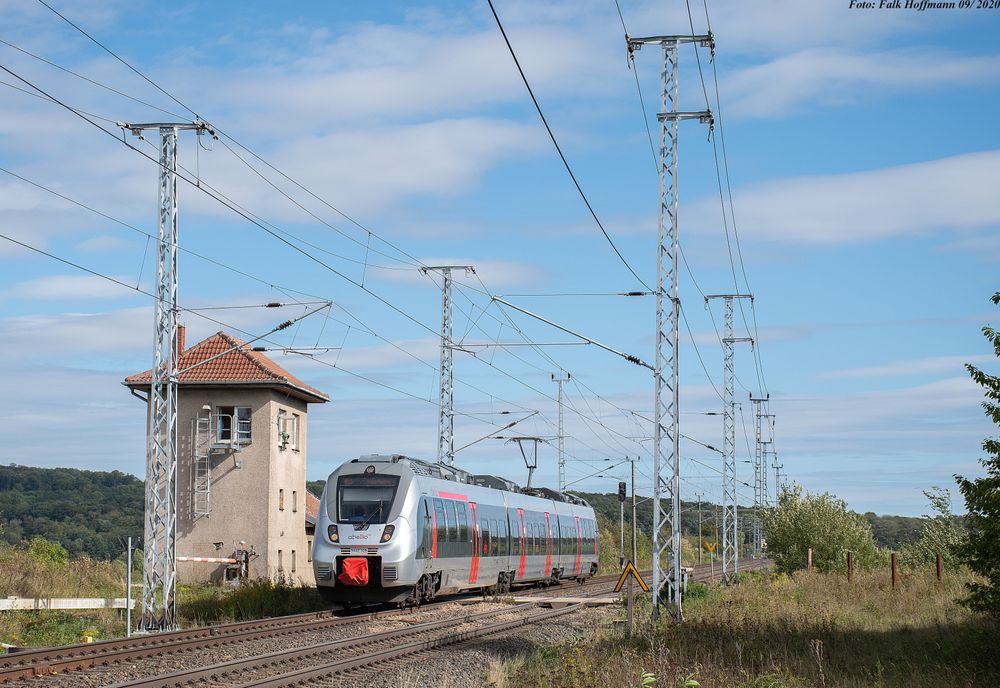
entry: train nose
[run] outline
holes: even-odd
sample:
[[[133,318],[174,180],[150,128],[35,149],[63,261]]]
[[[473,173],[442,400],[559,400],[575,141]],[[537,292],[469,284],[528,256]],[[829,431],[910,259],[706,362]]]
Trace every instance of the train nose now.
[[[367,586],[369,582],[369,570],[367,558],[361,557],[347,557],[342,560],[341,567],[341,572],[337,577],[338,581],[345,585],[358,586]]]

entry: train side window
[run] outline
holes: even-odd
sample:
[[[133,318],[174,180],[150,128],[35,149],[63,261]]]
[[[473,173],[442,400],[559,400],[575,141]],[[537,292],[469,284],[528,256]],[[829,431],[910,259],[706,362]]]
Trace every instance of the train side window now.
[[[519,556],[521,551],[520,544],[521,531],[520,530],[520,523],[519,521],[512,524],[511,543],[511,553],[516,556]]]
[[[509,549],[508,526],[506,518],[500,520],[500,529],[502,534],[501,549],[501,554],[505,555],[509,554]]]
[[[481,529],[482,553],[484,556],[488,556],[490,552],[490,530],[489,521],[486,519],[481,519],[480,527]]]
[[[439,544],[447,541],[447,524],[445,508],[442,500],[438,498],[433,498],[434,516],[436,523],[436,531]]]
[[[448,523],[448,540],[454,542],[458,541],[458,526],[457,507],[455,501],[451,500],[446,500]]]
[[[458,522],[459,530],[459,541],[466,543],[469,541],[468,525],[468,521],[466,509],[466,504],[460,501],[457,505]]]
[[[504,536],[502,524],[498,520],[494,520],[493,523],[494,532],[496,533],[496,537],[494,537],[493,546],[493,553],[496,555],[501,553],[501,545]]]

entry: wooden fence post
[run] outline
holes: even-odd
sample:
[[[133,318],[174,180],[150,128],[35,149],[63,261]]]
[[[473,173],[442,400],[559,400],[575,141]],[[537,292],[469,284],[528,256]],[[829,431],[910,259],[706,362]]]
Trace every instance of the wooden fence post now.
[[[847,553],[847,576],[848,582],[851,582],[853,577],[854,561],[853,552],[849,551]]]
[[[937,581],[940,582],[942,581],[943,567],[942,557],[940,553],[936,553],[936,573]]]
[[[897,556],[895,552],[891,552],[891,580],[893,589],[896,585],[897,581]]]
[[[813,564],[813,552],[812,548],[808,548],[807,550],[806,565],[807,571],[811,571]]]

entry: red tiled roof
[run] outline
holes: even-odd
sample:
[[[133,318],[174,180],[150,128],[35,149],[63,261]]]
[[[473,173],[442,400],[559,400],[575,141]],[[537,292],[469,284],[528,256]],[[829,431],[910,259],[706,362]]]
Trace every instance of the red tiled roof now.
[[[315,495],[307,490],[306,495],[305,509],[306,511],[306,520],[314,524],[317,522],[319,513],[320,501]]]
[[[329,396],[303,382],[260,352],[253,351],[244,341],[221,331],[184,351],[179,356],[178,368],[182,371],[179,377],[180,384],[251,383],[287,385],[295,389],[309,401],[329,401]],[[124,384],[131,387],[148,386],[151,380],[151,370],[125,378]],[[193,368],[186,370],[214,356],[219,357]]]

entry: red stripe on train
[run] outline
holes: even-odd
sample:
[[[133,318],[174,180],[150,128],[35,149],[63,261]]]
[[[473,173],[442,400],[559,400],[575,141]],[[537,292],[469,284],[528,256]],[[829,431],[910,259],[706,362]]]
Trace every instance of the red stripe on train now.
[[[477,505],[473,502],[469,502],[471,516],[472,534],[472,554],[470,568],[469,583],[477,583],[479,564],[479,542],[481,535],[479,528],[477,514]]]

